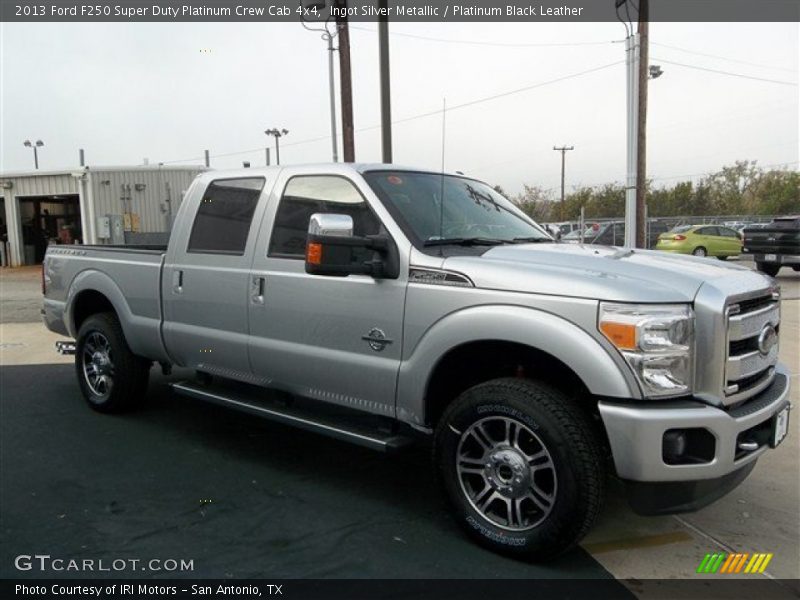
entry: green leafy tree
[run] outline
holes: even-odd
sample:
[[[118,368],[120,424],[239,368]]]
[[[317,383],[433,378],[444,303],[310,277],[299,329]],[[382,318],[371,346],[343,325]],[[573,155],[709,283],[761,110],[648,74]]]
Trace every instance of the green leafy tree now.
[[[546,190],[538,186],[533,186],[524,184],[522,193],[516,196],[513,200],[518,207],[529,216],[538,222],[549,222],[558,220],[557,211],[551,194]]]
[[[696,181],[680,181],[671,185],[656,188],[650,180],[647,186],[648,217],[724,215],[761,216],[791,214],[800,214],[800,172],[786,169],[763,170],[755,161],[738,161]],[[528,214],[538,221],[547,222],[578,219],[582,207],[587,219],[623,217],[625,204],[625,187],[619,183],[612,183],[601,186],[577,188],[567,194],[563,204],[550,193],[537,186],[525,185],[523,193],[515,197],[514,201]]]

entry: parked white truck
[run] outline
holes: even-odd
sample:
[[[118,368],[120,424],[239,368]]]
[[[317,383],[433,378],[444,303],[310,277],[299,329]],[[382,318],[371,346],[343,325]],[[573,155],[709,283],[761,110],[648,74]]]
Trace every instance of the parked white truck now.
[[[601,505],[608,470],[624,481],[632,508],[647,515],[694,510],[726,494],[749,474],[759,457],[781,442],[787,433],[789,377],[778,361],[779,288],[764,274],[714,260],[627,249],[556,243],[541,227],[485,184],[467,177],[378,165],[340,164],[205,172],[196,178],[180,206],[168,247],[51,246],[43,263],[44,322],[52,330],[74,339],[59,346],[74,355],[79,386],[91,408],[104,412],[123,411],[144,400],[151,365],[190,367],[199,379],[173,384],[176,392],[383,450],[399,448],[419,435],[433,437],[435,467],[459,521],[476,540],[496,550],[544,560],[572,548],[591,527]],[[279,403],[265,388],[281,390]]]

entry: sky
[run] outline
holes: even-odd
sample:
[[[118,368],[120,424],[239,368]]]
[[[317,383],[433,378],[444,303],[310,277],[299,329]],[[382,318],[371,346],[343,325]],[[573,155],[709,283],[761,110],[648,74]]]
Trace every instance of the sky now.
[[[331,161],[327,47],[319,33],[307,31],[300,24],[130,23],[60,24],[2,23],[0,31],[0,172],[32,169],[33,153],[22,142],[41,138],[40,169],[52,170],[77,166],[79,148],[84,148],[88,165],[179,164],[203,164],[203,149],[210,149],[214,169],[264,164],[264,148],[274,142],[262,132],[272,126],[290,130],[281,141],[282,164]],[[391,23],[392,112],[395,163],[436,170],[458,170],[516,194],[527,184],[559,191],[561,156],[552,146],[572,145],[566,164],[566,188],[624,181],[626,165],[624,31],[621,23],[527,24]],[[800,30],[797,23],[651,23],[651,64],[660,65],[665,73],[649,85],[648,174],[658,186],[698,177],[739,160],[757,160],[760,165],[798,167]],[[372,23],[352,23],[351,32],[356,158],[359,162],[380,162],[380,110],[377,27]]]

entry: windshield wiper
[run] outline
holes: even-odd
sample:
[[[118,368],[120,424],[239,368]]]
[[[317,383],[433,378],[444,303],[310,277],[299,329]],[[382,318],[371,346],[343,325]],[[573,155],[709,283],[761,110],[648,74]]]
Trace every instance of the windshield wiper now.
[[[540,237],[517,237],[513,238],[513,243],[553,243],[556,241],[550,238]]]
[[[431,239],[424,241],[424,246],[437,246],[448,245],[471,246],[492,246],[513,243],[509,240],[481,237],[471,237],[467,238],[451,238]]]

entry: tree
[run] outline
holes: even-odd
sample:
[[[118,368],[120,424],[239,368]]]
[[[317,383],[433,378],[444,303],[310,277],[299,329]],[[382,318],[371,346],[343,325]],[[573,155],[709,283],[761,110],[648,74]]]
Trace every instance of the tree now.
[[[721,215],[760,216],[790,214],[800,214],[800,172],[784,169],[763,170],[755,161],[738,161],[696,181],[680,181],[669,187],[654,188],[650,180],[647,186],[648,217]],[[583,207],[587,219],[604,218],[621,218],[624,214],[624,187],[620,182],[593,187],[579,187],[566,195],[563,208],[563,219],[577,220]],[[551,193],[539,187],[525,184],[524,191],[513,199],[525,212],[538,221],[549,222],[561,220],[561,203],[552,197]]]
[[[554,201],[549,191],[538,186],[534,186],[523,184],[523,192],[515,197],[513,201],[520,209],[537,222],[550,222],[554,220],[557,213],[554,205]]]

